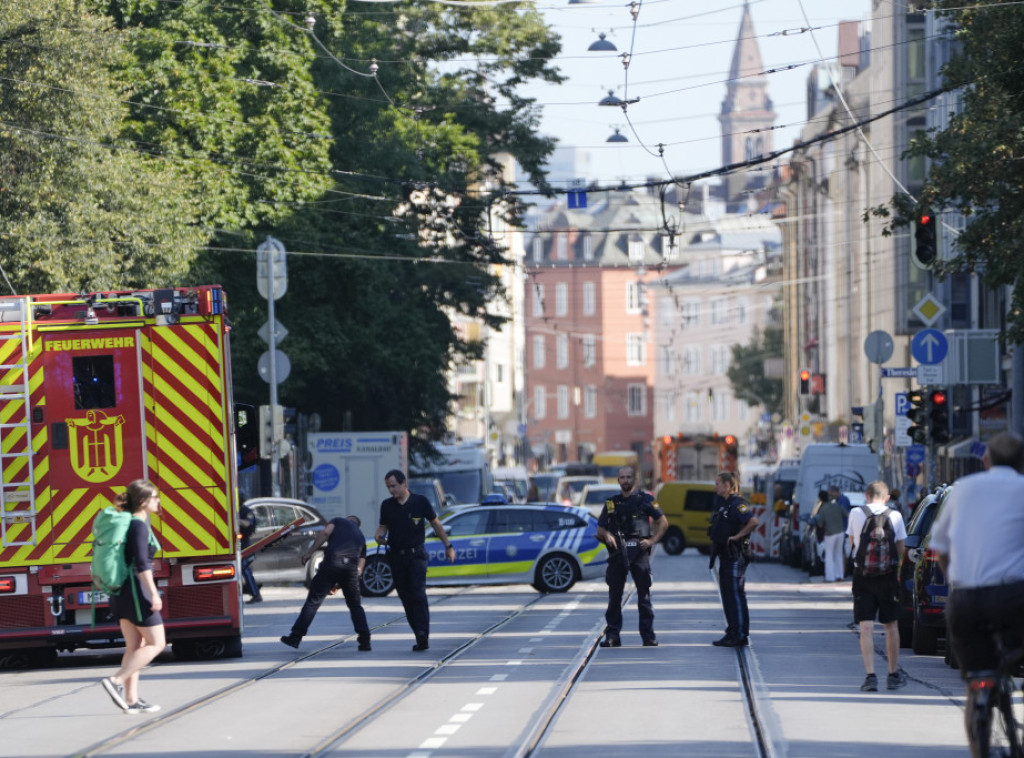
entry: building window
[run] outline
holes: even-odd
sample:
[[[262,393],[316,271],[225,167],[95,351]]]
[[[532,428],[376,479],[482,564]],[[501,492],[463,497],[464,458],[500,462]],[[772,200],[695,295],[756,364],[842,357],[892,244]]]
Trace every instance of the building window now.
[[[737,298],[734,305],[736,316],[736,320],[738,324],[746,324],[748,320],[748,304],[746,298]]]
[[[568,285],[565,283],[556,283],[556,316],[565,316],[568,312]]]
[[[587,316],[594,315],[596,308],[595,283],[591,281],[583,282],[583,303],[582,307],[583,315]]]
[[[562,369],[567,368],[569,361],[569,343],[568,336],[564,334],[558,334],[556,342],[556,360],[557,368]]]
[[[557,389],[557,414],[559,419],[567,419],[569,416],[569,388],[565,385],[559,385]]]
[[[544,335],[535,335],[533,339],[534,353],[534,368],[540,369],[545,367],[546,361],[545,350],[546,352],[545,339]]]
[[[675,365],[676,361],[675,356],[675,351],[673,346],[669,345],[662,348],[661,374],[664,376],[673,376],[675,373]]]
[[[645,248],[643,238],[635,237],[629,240],[628,245],[628,258],[631,263],[643,263],[644,259]]]
[[[711,411],[712,421],[717,422],[725,422],[729,421],[729,411],[730,397],[725,391],[721,390],[714,393],[711,399]]]
[[[684,347],[683,360],[683,373],[689,375],[697,375],[701,373],[701,346],[691,346]]]
[[[723,297],[711,299],[710,306],[710,313],[711,323],[717,325],[725,324],[728,322],[727,299]]]
[[[593,250],[593,240],[591,235],[587,234],[582,237],[583,260],[588,261],[592,261],[594,257]]]
[[[532,316],[540,318],[544,317],[544,285],[536,282],[533,287],[532,308]]]
[[[532,240],[532,257],[534,263],[541,263],[543,260],[543,240],[538,236]]]
[[[641,286],[640,282],[634,281],[628,281],[626,284],[626,312],[629,314],[635,314],[640,313],[641,307]]]
[[[670,393],[665,399],[663,413],[665,420],[674,422],[676,418],[676,393]]]
[[[582,363],[583,367],[593,367],[596,363],[596,336],[587,334],[582,336],[581,340],[582,356]]]
[[[500,384],[504,382],[505,372],[505,366],[500,363],[494,363],[494,378],[495,382]]]
[[[557,261],[558,260],[564,261],[568,259],[568,233],[564,232],[555,234],[556,254]]]
[[[686,423],[695,423],[701,421],[701,405],[698,393],[694,392],[687,392],[684,399],[684,410]]]
[[[646,416],[647,406],[647,388],[645,384],[636,383],[632,383],[627,386],[628,399],[627,400],[627,412],[629,416]]]
[[[715,345],[711,347],[711,362],[710,373],[714,375],[724,375],[728,368],[728,348],[723,345]]]
[[[665,261],[675,261],[679,256],[679,240],[677,236],[673,235],[661,235],[662,251],[662,256]]]
[[[546,390],[544,386],[540,385],[535,387],[533,403],[533,417],[538,420],[546,418]]]
[[[586,385],[584,389],[584,414],[586,418],[595,418],[597,414],[596,408],[597,398],[597,391],[595,385]]]
[[[643,333],[628,333],[626,336],[626,362],[628,366],[644,366],[646,362],[646,345]]]
[[[681,320],[683,327],[688,328],[695,327],[700,325],[700,313],[701,305],[700,300],[686,300],[682,303],[681,312]]]

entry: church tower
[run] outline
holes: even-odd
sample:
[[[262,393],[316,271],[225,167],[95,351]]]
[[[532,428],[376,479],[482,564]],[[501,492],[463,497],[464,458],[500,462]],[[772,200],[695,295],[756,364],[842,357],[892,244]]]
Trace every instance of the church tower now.
[[[745,0],[738,36],[729,72],[726,94],[719,117],[722,130],[722,154],[723,166],[741,162],[771,152],[774,148],[772,127],[777,119],[768,91],[768,86],[748,2]],[[750,177],[739,174],[729,180],[730,199],[743,189]]]

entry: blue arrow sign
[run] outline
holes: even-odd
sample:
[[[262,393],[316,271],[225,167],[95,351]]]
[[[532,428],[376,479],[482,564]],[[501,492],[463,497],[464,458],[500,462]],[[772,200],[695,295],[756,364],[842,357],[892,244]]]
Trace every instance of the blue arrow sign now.
[[[911,343],[911,351],[913,356],[921,365],[934,365],[942,362],[948,353],[948,343],[942,332],[934,329],[924,329],[915,334]]]

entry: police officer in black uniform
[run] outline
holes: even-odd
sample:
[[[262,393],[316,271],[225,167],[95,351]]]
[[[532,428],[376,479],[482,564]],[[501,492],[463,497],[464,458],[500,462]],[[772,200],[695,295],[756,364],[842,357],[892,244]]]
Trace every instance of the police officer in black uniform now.
[[[343,594],[357,635],[358,651],[371,651],[370,632],[365,612],[362,607],[359,586],[359,578],[365,565],[366,541],[361,529],[358,517],[351,515],[346,518],[333,518],[317,536],[313,544],[302,557],[302,564],[307,563],[321,546],[327,543],[323,559],[311,583],[307,598],[289,634],[281,637],[282,642],[297,649],[324,599],[339,587]]]
[[[661,539],[667,528],[667,519],[649,494],[638,489],[635,469],[629,465],[619,469],[618,477],[621,493],[606,502],[598,520],[597,537],[608,546],[609,554],[606,579],[609,589],[609,603],[605,614],[606,626],[601,647],[621,647],[620,635],[622,624],[622,597],[627,574],[632,576],[637,592],[640,635],[644,646],[657,646],[657,642],[653,627],[654,614],[650,594],[651,584],[650,555],[654,545]]]
[[[241,536],[240,546],[243,551],[250,546],[252,537],[256,530],[257,520],[254,513],[244,502],[240,494],[240,502],[238,524]],[[256,581],[252,568],[253,556],[242,559],[241,569],[244,591],[251,595],[250,603],[257,603],[262,602],[260,586]]]
[[[718,473],[715,485],[719,497],[712,519],[709,534],[713,543],[709,568],[713,568],[716,558],[720,559],[719,584],[727,625],[724,637],[713,642],[714,646],[731,647],[745,646],[749,644],[749,619],[745,588],[745,571],[750,559],[749,535],[759,524],[750,507],[739,494],[739,484],[736,474],[729,472]]]
[[[399,470],[390,470],[384,478],[391,497],[381,503],[380,522],[375,534],[376,542],[390,546],[389,559],[396,590],[402,602],[408,622],[415,636],[414,652],[429,650],[429,609],[426,592],[427,554],[425,547],[425,524],[430,523],[437,537],[445,544],[446,559],[453,564],[455,560],[455,551],[429,501],[424,497],[409,491],[405,474]]]

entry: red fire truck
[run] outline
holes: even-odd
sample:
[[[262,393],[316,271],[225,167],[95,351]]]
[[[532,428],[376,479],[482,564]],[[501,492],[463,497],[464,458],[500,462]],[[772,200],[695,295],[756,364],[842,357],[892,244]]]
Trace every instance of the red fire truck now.
[[[166,632],[174,653],[182,658],[240,657],[242,625],[237,534],[237,462],[258,444],[258,425],[249,407],[233,407],[226,297],[219,286],[0,298],[0,664],[44,663],[61,650],[121,645],[120,632],[102,597],[93,597],[90,578],[92,520],[132,479],[149,478],[161,491],[161,511],[151,519],[162,548],[155,561],[154,574],[163,597]]]
[[[667,435],[655,441],[655,480],[659,483],[674,481],[713,481],[718,472],[726,471],[734,472],[738,470],[738,447],[736,438],[732,435],[721,436],[716,433],[707,435]]]

